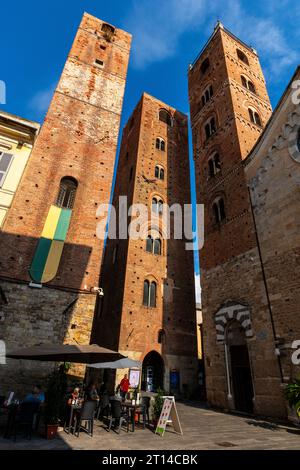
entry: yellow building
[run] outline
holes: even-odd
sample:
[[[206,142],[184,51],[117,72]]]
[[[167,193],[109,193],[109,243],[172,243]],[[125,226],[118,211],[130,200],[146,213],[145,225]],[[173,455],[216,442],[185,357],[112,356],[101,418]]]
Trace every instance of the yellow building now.
[[[40,128],[39,124],[2,111],[0,111],[0,228],[3,226],[4,220],[9,209],[18,186],[32,149],[34,143]]]

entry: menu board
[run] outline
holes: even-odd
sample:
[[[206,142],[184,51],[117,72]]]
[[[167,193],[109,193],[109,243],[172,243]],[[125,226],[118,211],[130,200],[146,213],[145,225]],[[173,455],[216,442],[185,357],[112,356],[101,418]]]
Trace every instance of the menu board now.
[[[132,369],[129,372],[129,379],[130,387],[133,388],[137,388],[139,387],[140,377],[140,370]]]
[[[163,436],[165,432],[167,424],[168,423],[172,422],[173,427],[174,431],[180,434],[183,434],[182,431],[177,411],[176,406],[175,399],[165,398],[163,406],[159,420],[157,426],[155,433],[159,434],[159,435]]]

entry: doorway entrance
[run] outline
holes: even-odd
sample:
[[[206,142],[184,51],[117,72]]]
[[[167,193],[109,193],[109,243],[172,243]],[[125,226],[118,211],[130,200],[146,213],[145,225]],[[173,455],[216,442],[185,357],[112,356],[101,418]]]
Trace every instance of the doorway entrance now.
[[[152,351],[146,355],[143,362],[142,369],[142,381],[141,386],[142,390],[150,392],[155,392],[159,388],[163,388],[164,368],[164,363],[162,357],[156,351]]]
[[[254,394],[250,363],[247,343],[244,329],[239,322],[234,320],[227,327],[227,345],[230,362],[230,368],[231,382],[234,401],[235,410],[249,413],[253,413],[253,398]]]

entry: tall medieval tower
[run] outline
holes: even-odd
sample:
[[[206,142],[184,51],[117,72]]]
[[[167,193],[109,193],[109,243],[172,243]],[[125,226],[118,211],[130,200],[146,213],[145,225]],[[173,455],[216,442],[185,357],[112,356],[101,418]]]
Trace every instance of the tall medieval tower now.
[[[258,139],[271,114],[271,107],[257,53],[242,42],[218,23],[211,37],[189,70],[189,91],[198,203],[205,204],[205,216],[204,225],[205,233],[204,246],[200,254],[204,338],[204,349],[206,356],[206,367],[208,400],[216,406],[273,415],[282,415],[282,403],[280,385],[280,368],[276,357],[271,317],[266,296],[244,170],[243,161]]]
[[[193,251],[186,250],[186,239],[175,239],[172,222],[175,216],[171,216],[170,240],[166,238],[162,218],[163,203],[171,206],[176,203],[182,210],[184,205],[190,203],[190,180],[189,173],[187,117],[174,109],[145,93],[136,107],[123,132],[113,203],[114,207],[118,210],[123,202],[118,198],[126,196],[128,209],[132,204],[144,204],[152,218],[139,226],[141,238],[120,239],[120,225],[118,224],[117,239],[108,239],[104,260],[102,283],[104,290],[103,304],[95,321],[95,339],[104,345],[118,350],[125,355],[142,362],[142,390],[154,391],[160,386],[173,393],[177,393],[192,390],[197,379],[196,320],[194,282]],[[129,217],[127,223],[133,222],[134,217]]]
[[[103,241],[96,238],[97,208],[100,204],[109,202],[131,40],[131,35],[88,14],[84,14],[40,133],[1,233],[1,247],[0,258],[2,305],[3,320],[0,325],[0,338],[5,340],[8,350],[18,346],[44,343],[89,343],[98,288],[103,247]],[[26,370],[20,370],[20,375],[25,374],[21,381],[16,371],[16,363],[8,363],[2,383],[11,385],[12,380],[26,382]],[[39,375],[47,372],[43,366],[43,372],[33,369]]]

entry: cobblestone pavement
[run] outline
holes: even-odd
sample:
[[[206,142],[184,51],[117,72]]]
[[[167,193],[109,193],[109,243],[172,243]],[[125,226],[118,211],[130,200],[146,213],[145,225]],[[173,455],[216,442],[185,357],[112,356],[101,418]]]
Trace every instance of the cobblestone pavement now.
[[[154,434],[152,430],[139,428],[134,433],[123,431],[119,435],[113,431],[109,433],[105,430],[105,426],[97,421],[95,425],[95,429],[93,439],[81,431],[79,439],[60,430],[56,439],[49,441],[42,438],[33,437],[31,441],[25,440],[19,435],[15,444],[12,440],[0,438],[0,449],[68,449],[91,450],[136,450],[140,449],[155,450],[179,449],[216,450],[226,449],[233,450],[240,450],[244,449],[251,450],[257,449],[262,450],[267,449],[281,450],[300,449],[300,429],[290,425],[279,424],[250,417],[240,416],[214,411],[193,403],[178,403],[177,408],[183,431],[183,435],[177,435],[169,427],[163,438]]]

